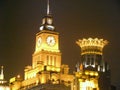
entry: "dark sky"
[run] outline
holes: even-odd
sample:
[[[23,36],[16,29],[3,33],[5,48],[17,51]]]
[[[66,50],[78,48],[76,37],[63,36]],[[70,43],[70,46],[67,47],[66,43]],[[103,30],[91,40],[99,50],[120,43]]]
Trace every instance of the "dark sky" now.
[[[109,43],[104,49],[104,59],[108,62],[109,62],[111,69],[111,80],[112,84],[116,84],[120,83],[120,77],[119,79],[120,73],[120,26],[120,1],[118,0],[50,0],[51,8],[50,8],[54,18],[54,24],[56,27],[56,32],[57,30],[60,34],[60,49],[62,53],[62,63],[67,64],[69,64],[71,72],[73,70],[74,70],[75,65],[80,59],[80,49],[75,42],[75,41],[79,39],[91,37],[96,38],[94,37],[103,38],[109,41]],[[39,33],[39,28],[41,24],[41,21],[42,17],[46,15],[46,0],[0,0],[0,65],[4,65],[5,69],[4,71],[5,75],[5,77],[8,81],[9,78],[14,76],[18,74],[23,74],[24,68],[27,65],[31,65],[32,57],[35,47],[35,36],[38,31]]]

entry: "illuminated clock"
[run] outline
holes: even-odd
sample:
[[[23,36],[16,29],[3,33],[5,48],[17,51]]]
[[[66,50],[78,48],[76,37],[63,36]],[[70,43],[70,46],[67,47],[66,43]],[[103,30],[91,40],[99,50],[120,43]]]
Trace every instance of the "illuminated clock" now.
[[[42,41],[42,38],[40,36],[37,41],[37,44],[39,47]]]
[[[51,46],[54,46],[55,44],[55,38],[52,36],[48,36],[47,39],[47,44]]]

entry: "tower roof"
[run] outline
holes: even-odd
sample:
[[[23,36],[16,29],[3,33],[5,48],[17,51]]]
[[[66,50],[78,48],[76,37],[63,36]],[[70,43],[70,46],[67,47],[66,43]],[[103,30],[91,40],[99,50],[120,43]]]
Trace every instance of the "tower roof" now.
[[[108,41],[106,40],[96,38],[92,39],[94,38],[89,38],[87,39],[83,38],[82,40],[80,39],[76,42],[81,48],[82,54],[94,53],[98,54],[102,54],[102,49],[103,51],[104,46],[108,44]]]
[[[47,15],[43,17],[41,27],[40,25],[40,30],[47,30],[54,31],[55,29],[54,25],[53,24],[53,18],[51,14],[50,13],[50,2],[51,1],[47,0]]]

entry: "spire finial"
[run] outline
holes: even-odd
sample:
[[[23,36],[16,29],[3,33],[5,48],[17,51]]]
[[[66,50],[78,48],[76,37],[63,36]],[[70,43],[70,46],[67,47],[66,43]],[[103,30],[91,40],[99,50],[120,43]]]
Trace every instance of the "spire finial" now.
[[[0,79],[4,80],[2,79],[4,79],[3,67],[2,65],[1,67],[1,72]]]
[[[51,14],[50,13],[50,9],[49,0],[47,0],[47,15]]]

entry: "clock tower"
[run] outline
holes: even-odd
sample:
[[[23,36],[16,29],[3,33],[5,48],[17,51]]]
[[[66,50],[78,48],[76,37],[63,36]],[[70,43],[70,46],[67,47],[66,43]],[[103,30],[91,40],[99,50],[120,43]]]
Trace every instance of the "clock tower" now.
[[[47,9],[47,14],[44,18],[43,16],[41,27],[40,25],[40,30],[36,35],[36,39],[35,52],[33,53],[32,66],[34,68],[35,68],[40,65],[43,65],[45,68],[44,69],[52,71],[60,72],[61,62],[61,53],[59,49],[59,33],[55,31],[55,26],[53,24],[53,18],[51,14],[50,15],[49,4],[49,0],[48,0]]]

